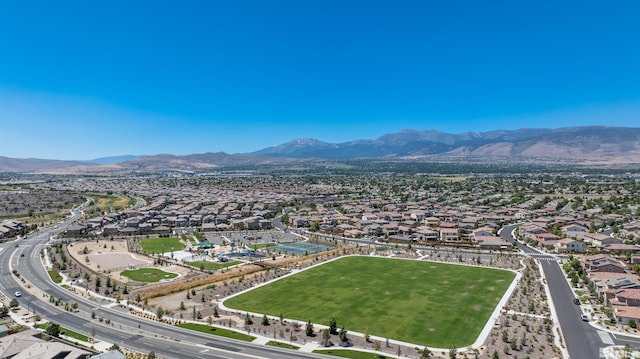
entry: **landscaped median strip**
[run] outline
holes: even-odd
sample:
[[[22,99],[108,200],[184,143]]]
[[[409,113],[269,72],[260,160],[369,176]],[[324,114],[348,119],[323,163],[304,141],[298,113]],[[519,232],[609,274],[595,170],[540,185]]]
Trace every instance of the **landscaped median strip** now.
[[[211,326],[205,324],[189,323],[182,323],[176,325],[181,328],[182,328],[196,331],[212,335],[222,336],[225,337],[250,342],[256,339],[256,337],[238,332],[222,328]]]
[[[354,359],[382,359],[391,358],[386,356],[376,353],[360,351],[339,349],[336,350],[332,349],[327,350],[314,350],[313,353],[328,355],[339,357],[349,358]]]
[[[277,341],[270,341],[265,344],[267,345],[282,348],[297,350],[301,347],[290,344]]]

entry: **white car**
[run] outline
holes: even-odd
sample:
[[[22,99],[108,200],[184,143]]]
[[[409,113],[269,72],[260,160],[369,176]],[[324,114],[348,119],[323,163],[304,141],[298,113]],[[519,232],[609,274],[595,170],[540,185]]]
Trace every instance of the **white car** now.
[[[585,314],[582,314],[581,316],[581,320],[584,321],[589,321],[589,317]]]
[[[17,297],[21,297],[21,292],[19,291],[17,291],[13,294]]]

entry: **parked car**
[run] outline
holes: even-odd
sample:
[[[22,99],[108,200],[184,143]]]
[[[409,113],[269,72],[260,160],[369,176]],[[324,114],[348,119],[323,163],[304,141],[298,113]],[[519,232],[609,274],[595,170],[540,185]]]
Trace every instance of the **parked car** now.
[[[19,291],[17,291],[13,294],[17,297],[21,297],[21,292]]]
[[[581,304],[579,298],[574,298],[573,302],[575,303],[573,304],[579,305]]]
[[[585,314],[582,314],[580,318],[581,318],[582,321],[586,321],[587,323],[589,321],[589,317]]]

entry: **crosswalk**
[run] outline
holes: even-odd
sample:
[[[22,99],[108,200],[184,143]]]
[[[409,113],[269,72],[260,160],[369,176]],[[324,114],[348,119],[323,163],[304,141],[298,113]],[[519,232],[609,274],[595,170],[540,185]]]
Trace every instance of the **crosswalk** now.
[[[523,255],[529,257],[536,258],[540,260],[554,261],[558,261],[560,259],[557,257],[546,253],[542,253],[537,252],[533,253],[523,253]]]
[[[615,343],[613,339],[609,333],[601,330],[598,330],[597,333],[603,343],[607,345],[614,345]]]

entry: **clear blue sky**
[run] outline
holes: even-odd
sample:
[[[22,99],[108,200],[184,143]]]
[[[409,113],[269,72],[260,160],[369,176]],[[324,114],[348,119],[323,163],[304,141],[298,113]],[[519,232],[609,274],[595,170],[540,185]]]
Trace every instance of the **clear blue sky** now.
[[[454,133],[530,127],[557,127],[583,125],[640,126],[640,1],[617,1],[359,1],[297,0],[285,1],[0,1],[0,156],[24,158],[85,159],[124,154],[184,154],[223,151],[229,153],[249,152],[298,138],[310,137],[333,143],[374,137],[408,128],[420,130],[434,129]]]

